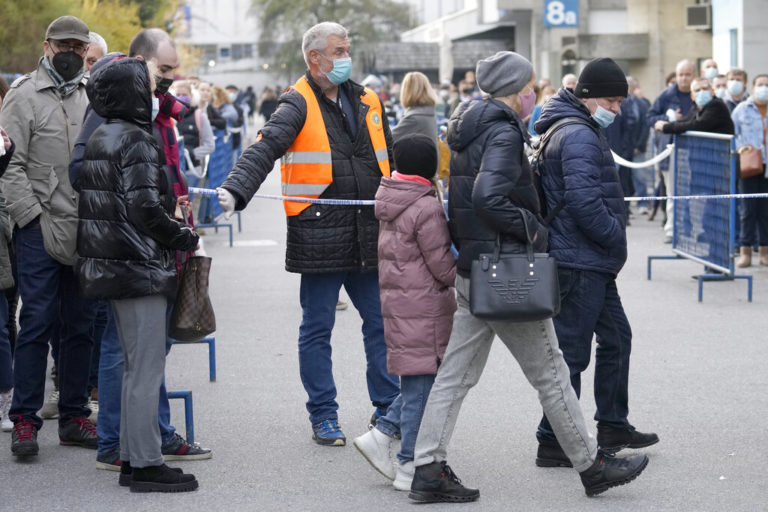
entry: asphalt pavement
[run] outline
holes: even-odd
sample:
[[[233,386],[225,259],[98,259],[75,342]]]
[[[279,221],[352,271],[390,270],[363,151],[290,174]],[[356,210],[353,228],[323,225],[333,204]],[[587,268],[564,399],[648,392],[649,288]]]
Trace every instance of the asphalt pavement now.
[[[298,376],[297,335],[301,312],[298,301],[299,276],[284,271],[285,219],[281,202],[254,198],[242,215],[243,233],[235,233],[235,247],[228,247],[226,231],[206,230],[205,246],[212,259],[211,293],[219,328],[216,334],[217,382],[209,382],[206,345],[177,345],[168,356],[166,376],[169,390],[193,390],[196,440],[214,451],[212,460],[171,463],[197,475],[201,487],[196,492],[176,495],[134,494],[117,485],[117,473],[95,469],[95,451],[58,445],[56,420],[47,420],[39,434],[40,456],[21,462],[10,455],[10,433],[0,433],[0,511],[20,510],[45,511],[342,511],[438,510],[517,511],[766,511],[768,446],[765,417],[768,412],[768,372],[764,371],[768,353],[768,266],[746,269],[755,276],[754,301],[747,303],[745,281],[705,283],[703,303],[697,302],[697,283],[690,276],[702,271],[702,266],[686,260],[654,262],[652,281],[646,279],[647,255],[671,254],[659,223],[636,214],[629,229],[629,259],[619,278],[619,290],[634,332],[630,392],[630,420],[639,430],[658,432],[661,442],[643,451],[651,461],[638,480],[593,498],[586,498],[577,473],[568,469],[544,469],[534,466],[536,443],[534,433],[541,413],[535,394],[509,353],[496,342],[481,382],[467,396],[449,451],[448,462],[466,485],[481,489],[479,502],[460,505],[416,505],[367,464],[350,442],[364,432],[373,409],[367,396],[360,316],[353,308],[338,312],[333,341],[340,421],[350,443],[345,447],[324,447],[314,444],[304,404],[306,397]],[[589,419],[595,413],[590,370],[584,378],[582,404]],[[184,434],[183,402],[174,399],[172,406],[174,424]],[[279,171],[274,171],[260,192],[279,194]]]

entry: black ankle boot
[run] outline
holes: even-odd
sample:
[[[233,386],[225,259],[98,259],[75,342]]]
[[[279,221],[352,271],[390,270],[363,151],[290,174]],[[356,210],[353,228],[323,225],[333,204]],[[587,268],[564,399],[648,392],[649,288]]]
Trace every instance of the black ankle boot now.
[[[540,438],[538,447],[537,456],[535,462],[536,466],[541,467],[561,467],[572,468],[573,466],[569,458],[567,457],[559,443],[556,439]]]
[[[132,468],[132,478],[130,484],[130,490],[133,492],[188,492],[198,489],[198,483],[194,475],[181,473],[163,464],[159,466],[150,466],[142,468]]]
[[[596,460],[590,468],[580,473],[581,478],[587,496],[593,496],[601,493],[612,487],[619,486],[631,482],[644,470],[648,463],[647,456],[641,455],[624,458],[617,458],[598,449]]]
[[[132,478],[132,473],[133,471],[129,461],[121,461],[120,473],[119,480],[119,485],[125,487],[130,486]],[[180,474],[183,473],[182,468],[169,468],[172,470]]]
[[[425,503],[442,502],[468,502],[476,500],[479,496],[479,490],[466,488],[462,485],[460,480],[446,463],[442,461],[416,467],[409,497],[416,501]]]
[[[615,453],[624,448],[642,448],[650,446],[659,442],[659,438],[657,434],[653,433],[641,433],[631,426],[623,428],[598,424],[597,429],[597,437],[598,445],[605,451],[609,453]]]

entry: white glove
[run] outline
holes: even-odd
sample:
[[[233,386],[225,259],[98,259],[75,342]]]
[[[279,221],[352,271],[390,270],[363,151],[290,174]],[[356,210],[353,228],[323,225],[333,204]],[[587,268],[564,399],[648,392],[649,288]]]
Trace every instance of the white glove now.
[[[225,189],[221,188],[217,188],[217,194],[218,200],[220,205],[224,211],[224,218],[229,219],[233,215],[235,207],[235,199],[231,193]]]

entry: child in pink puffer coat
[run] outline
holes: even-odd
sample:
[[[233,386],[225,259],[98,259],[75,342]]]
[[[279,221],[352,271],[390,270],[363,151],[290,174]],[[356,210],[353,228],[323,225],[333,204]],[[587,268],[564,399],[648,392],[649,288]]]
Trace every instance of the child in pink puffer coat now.
[[[400,376],[401,393],[391,405],[386,416],[379,417],[374,428],[354,440],[354,445],[374,468],[394,482],[394,487],[399,490],[410,490],[414,469],[413,460],[415,443],[427,398],[450,337],[454,312],[457,308],[453,285],[456,274],[456,259],[451,250],[451,241],[442,203],[432,179],[437,169],[437,148],[434,140],[424,135],[409,134],[394,142],[395,171],[390,178],[383,178],[376,195],[375,215],[380,221],[378,256],[380,293],[387,350],[388,372]],[[397,468],[393,462],[390,453],[392,443],[399,435],[402,439]]]

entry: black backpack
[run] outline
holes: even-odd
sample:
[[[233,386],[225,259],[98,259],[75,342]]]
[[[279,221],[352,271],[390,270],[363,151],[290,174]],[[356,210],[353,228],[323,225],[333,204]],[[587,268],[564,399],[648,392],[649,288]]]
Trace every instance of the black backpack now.
[[[556,131],[565,126],[573,124],[580,124],[589,127],[599,137],[600,133],[593,125],[586,120],[579,117],[566,117],[559,120],[552,124],[533,147],[534,153],[531,159],[531,164],[533,171],[533,182],[536,189],[540,204],[540,213],[544,220],[544,224],[548,225],[555,217],[564,206],[564,200],[560,201],[551,212],[547,212],[547,204],[545,194],[541,182],[541,175],[544,169],[542,155],[547,144]]]

